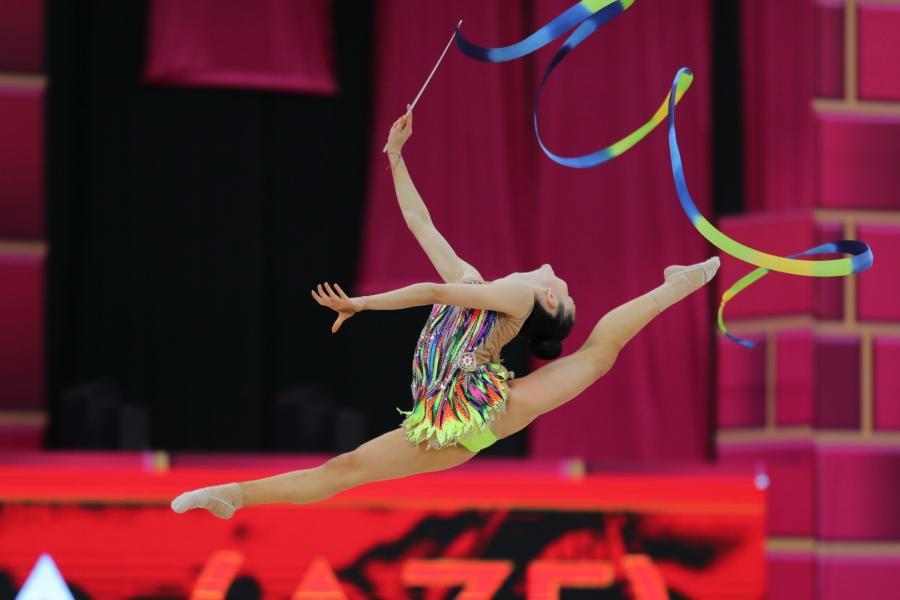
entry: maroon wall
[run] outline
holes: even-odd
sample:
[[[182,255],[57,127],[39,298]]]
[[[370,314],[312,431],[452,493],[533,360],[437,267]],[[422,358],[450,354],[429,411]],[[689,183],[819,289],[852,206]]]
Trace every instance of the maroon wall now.
[[[0,4],[0,148],[0,279],[3,283],[3,292],[0,296],[0,447],[39,447],[44,423],[44,260],[46,249],[44,239],[44,98],[46,83],[43,73],[43,1],[13,0]]]

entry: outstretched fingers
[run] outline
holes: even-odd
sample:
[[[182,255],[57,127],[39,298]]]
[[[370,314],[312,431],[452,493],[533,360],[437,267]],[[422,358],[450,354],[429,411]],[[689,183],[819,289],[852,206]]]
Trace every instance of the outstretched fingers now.
[[[349,298],[344,294],[342,289],[340,294],[334,291],[329,283],[325,282],[323,288],[323,284],[317,284],[316,289],[311,291],[312,296],[320,305],[332,307],[340,300],[345,300]],[[335,284],[336,288],[340,290],[339,286]]]
[[[341,296],[340,296],[334,291],[329,283],[325,282],[325,286],[328,292],[329,297],[334,300],[342,299],[341,298]],[[336,283],[335,286],[337,285]]]
[[[316,302],[321,305],[331,309],[339,314],[332,326],[331,331],[335,334],[344,322],[360,310],[354,303],[354,299],[350,298],[336,282],[333,287],[329,282],[324,282],[316,285],[315,289],[311,290],[311,295]]]

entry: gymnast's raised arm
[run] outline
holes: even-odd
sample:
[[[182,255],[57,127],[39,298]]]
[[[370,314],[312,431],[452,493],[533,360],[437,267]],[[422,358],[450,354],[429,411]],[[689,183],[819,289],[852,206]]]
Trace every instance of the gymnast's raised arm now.
[[[526,284],[511,282],[497,282],[483,285],[419,283],[385,293],[360,297],[348,297],[339,285],[320,284],[311,293],[316,302],[337,312],[338,316],[332,327],[332,332],[336,332],[344,322],[358,312],[365,310],[395,310],[433,304],[442,304],[501,312],[516,317],[523,317],[529,313],[535,301],[534,289]]]
[[[391,128],[385,150],[391,165],[396,194],[405,222],[444,281],[451,284],[467,278],[481,279],[480,273],[471,265],[460,258],[434,225],[428,210],[412,181],[401,153],[401,149],[412,133],[413,114],[409,112],[399,118]]]

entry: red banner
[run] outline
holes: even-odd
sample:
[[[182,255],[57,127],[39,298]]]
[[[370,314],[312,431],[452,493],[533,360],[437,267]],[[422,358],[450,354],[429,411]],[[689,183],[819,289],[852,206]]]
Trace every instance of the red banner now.
[[[265,598],[322,599],[502,598],[557,599],[565,588],[604,590],[606,598],[761,598],[764,590],[764,498],[749,478],[690,476],[591,476],[579,479],[511,474],[432,475],[366,486],[313,506],[280,505],[242,510],[231,521],[221,521],[200,510],[176,516],[166,504],[176,492],[204,482],[259,476],[260,472],[182,471],[143,474],[130,470],[0,469],[0,497],[5,503],[0,515],[0,567],[18,588],[43,552],[51,556],[76,597],[97,599],[150,598]]]

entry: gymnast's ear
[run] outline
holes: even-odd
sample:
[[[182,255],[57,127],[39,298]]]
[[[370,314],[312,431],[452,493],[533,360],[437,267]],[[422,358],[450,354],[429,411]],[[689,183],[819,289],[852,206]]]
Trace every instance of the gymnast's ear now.
[[[544,298],[548,307],[553,311],[557,309],[559,305],[558,301],[555,295],[549,287],[544,290]]]

